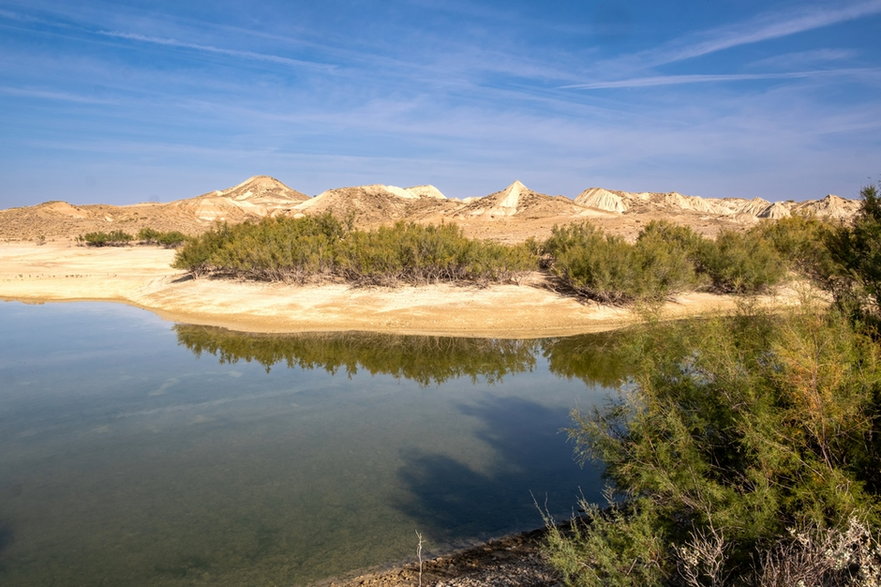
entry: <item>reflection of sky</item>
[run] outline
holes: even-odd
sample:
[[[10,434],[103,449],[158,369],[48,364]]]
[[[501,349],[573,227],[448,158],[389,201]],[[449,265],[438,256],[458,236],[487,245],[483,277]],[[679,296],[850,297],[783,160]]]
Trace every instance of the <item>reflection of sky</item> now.
[[[563,514],[569,512],[581,486],[589,493],[597,486],[596,473],[579,469],[560,429],[568,424],[568,409],[591,404],[602,393],[577,380],[561,380],[549,374],[546,359],[539,357],[532,371],[508,374],[496,385],[461,377],[428,387],[403,378],[365,373],[331,375],[322,369],[274,368],[268,373],[257,363],[221,364],[210,354],[197,358],[178,342],[168,325],[140,310],[107,304],[31,306],[0,304],[0,320],[17,363],[0,365],[0,428],[2,493],[15,499],[0,499],[0,527],[14,532],[14,540],[5,547],[0,583],[46,582],[51,573],[77,573],[77,577],[99,577],[116,584],[120,576],[136,576],[145,582],[172,575],[191,579],[202,572],[217,583],[297,582],[409,557],[414,528],[430,539],[428,549],[541,525],[532,496]],[[41,366],[31,354],[36,347],[55,360]]]

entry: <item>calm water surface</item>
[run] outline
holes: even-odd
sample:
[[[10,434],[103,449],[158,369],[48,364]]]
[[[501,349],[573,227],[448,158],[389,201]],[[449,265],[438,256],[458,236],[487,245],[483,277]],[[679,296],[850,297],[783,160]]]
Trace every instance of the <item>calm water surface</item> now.
[[[425,536],[427,551],[438,553],[479,540],[542,525],[532,496],[560,516],[568,514],[580,493],[595,498],[600,484],[596,469],[578,467],[561,428],[569,425],[569,410],[601,403],[624,368],[609,350],[613,334],[531,341],[364,335],[258,336],[164,322],[150,313],[120,305],[91,303],[32,305],[0,302],[0,585],[103,585],[302,584],[363,568],[414,559],[417,530]]]

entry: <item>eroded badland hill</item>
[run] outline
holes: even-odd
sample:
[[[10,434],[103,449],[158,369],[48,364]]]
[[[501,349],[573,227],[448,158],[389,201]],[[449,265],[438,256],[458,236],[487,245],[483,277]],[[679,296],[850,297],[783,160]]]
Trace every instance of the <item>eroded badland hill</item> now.
[[[765,218],[780,218],[796,214],[813,214],[827,218],[847,221],[859,208],[859,201],[829,195],[819,200],[772,202],[759,198],[706,198],[675,193],[634,193],[595,187],[586,189],[573,199],[534,192],[518,180],[498,192],[481,197],[459,199],[447,198],[435,186],[424,185],[405,188],[383,185],[370,185],[330,189],[311,197],[267,176],[255,176],[234,187],[210,192],[191,198],[162,203],[144,203],[121,206],[103,204],[75,205],[62,201],[52,201],[33,206],[0,210],[0,240],[69,239],[86,232],[120,230],[134,234],[144,226],[163,231],[175,230],[196,235],[219,221],[234,223],[270,216],[299,216],[329,212],[344,218],[351,216],[359,227],[370,227],[402,220],[424,223],[453,223],[461,226],[467,236],[519,243],[529,237],[546,238],[553,226],[588,220],[611,233],[633,239],[650,220],[663,219],[690,226],[704,235],[713,236],[724,228],[748,227]]]

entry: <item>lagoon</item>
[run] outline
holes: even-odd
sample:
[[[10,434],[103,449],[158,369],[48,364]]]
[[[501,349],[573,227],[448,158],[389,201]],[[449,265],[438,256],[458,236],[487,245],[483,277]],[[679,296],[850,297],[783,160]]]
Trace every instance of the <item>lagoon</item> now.
[[[442,553],[496,536],[538,527],[543,522],[534,502],[565,518],[581,495],[599,499],[599,470],[576,464],[564,432],[571,408],[586,409],[605,400],[627,369],[613,351],[617,333],[537,340],[479,339],[362,334],[250,335],[213,328],[169,323],[144,310],[108,303],[0,304],[0,567],[0,585],[84,585],[301,584],[415,558],[416,532],[424,534],[426,555]]]

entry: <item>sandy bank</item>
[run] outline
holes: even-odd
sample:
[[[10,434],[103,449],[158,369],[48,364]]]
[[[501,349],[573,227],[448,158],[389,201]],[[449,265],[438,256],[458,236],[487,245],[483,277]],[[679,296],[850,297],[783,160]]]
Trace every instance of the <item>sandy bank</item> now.
[[[169,267],[175,252],[155,247],[93,248],[54,243],[41,246],[26,244],[0,244],[0,299],[34,302],[100,300],[124,302],[148,309],[167,319],[180,322],[220,326],[236,330],[258,332],[358,331],[526,338],[575,334],[616,328],[639,320],[639,314],[626,309],[582,302],[538,286],[501,285],[484,288],[439,285],[393,288],[355,288],[338,284],[310,286],[188,278],[184,273]],[[669,319],[709,314],[730,309],[737,305],[734,297],[689,292],[664,305],[662,316]],[[796,300],[795,293],[786,291],[779,296],[762,298],[761,302],[774,305]]]

